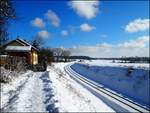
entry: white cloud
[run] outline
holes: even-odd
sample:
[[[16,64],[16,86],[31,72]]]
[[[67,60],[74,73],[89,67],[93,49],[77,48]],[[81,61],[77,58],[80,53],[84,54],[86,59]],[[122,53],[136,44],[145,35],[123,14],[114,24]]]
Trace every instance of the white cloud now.
[[[69,34],[70,33],[66,30],[62,30],[61,33],[62,36],[68,36]]]
[[[129,40],[131,41],[125,42],[123,43],[118,45],[119,47],[130,48],[141,48],[145,47],[148,42],[149,44],[149,36],[143,36],[141,37],[140,37],[134,40]]]
[[[42,19],[37,17],[36,19],[35,17],[35,19],[31,21],[31,25],[37,27],[41,28],[45,27],[45,23]]]
[[[106,43],[100,44],[98,44],[94,46],[75,46],[71,48],[68,49],[71,51],[71,55],[82,55],[94,57],[114,57],[129,56],[127,57],[132,56],[147,56],[148,58],[149,54],[149,45],[148,47],[149,41],[149,36],[144,36],[137,38],[138,39],[128,41],[123,43],[118,44],[114,44],[114,45]]]
[[[149,25],[150,21],[149,19],[139,19],[141,18],[137,19],[131,22],[127,25],[126,24],[125,31],[132,33],[135,32],[144,31],[149,29]]]
[[[50,10],[48,10],[45,14],[46,19],[50,21],[50,22],[53,26],[58,27],[60,24],[60,20],[56,13]]]
[[[82,16],[88,19],[94,18],[95,17],[99,10],[99,1],[97,0],[93,1],[95,0],[91,1],[73,1],[75,0],[71,1],[67,4],[80,16]]]
[[[39,31],[37,35],[42,38],[48,38],[50,36],[49,32],[45,30],[40,30],[42,31]]]
[[[93,57],[105,57],[103,56],[108,57],[109,50],[110,52],[112,48],[112,45],[105,43],[102,44],[98,44],[94,46],[73,46],[75,47],[68,49],[71,51],[71,55],[83,55]]]
[[[89,32],[97,28],[93,27],[95,26],[91,26],[86,23],[85,23],[81,25],[80,26],[80,30],[85,32]]]

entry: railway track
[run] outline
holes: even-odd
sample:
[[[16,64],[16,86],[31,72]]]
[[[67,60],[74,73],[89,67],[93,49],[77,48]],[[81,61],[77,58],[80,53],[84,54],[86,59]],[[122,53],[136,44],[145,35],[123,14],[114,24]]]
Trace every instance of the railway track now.
[[[76,72],[70,67],[72,65],[69,65],[64,68],[64,69],[66,72],[67,73],[75,80],[81,84],[85,87],[89,89],[87,90],[91,90],[92,94],[93,92],[97,95],[95,96],[100,95],[101,99],[106,98],[102,101],[106,101],[106,103],[112,107],[115,111],[120,112],[134,112],[145,113],[149,113],[150,111],[149,109],[142,106],[134,102],[119,95],[107,89],[104,89],[106,88],[100,86],[94,82],[82,76]]]

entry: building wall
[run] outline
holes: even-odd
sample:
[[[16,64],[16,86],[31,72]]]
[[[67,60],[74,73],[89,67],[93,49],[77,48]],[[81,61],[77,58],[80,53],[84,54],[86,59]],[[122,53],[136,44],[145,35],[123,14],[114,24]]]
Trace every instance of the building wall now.
[[[7,53],[11,56],[25,57],[26,59],[26,61],[27,63],[33,65],[31,64],[35,65],[38,64],[38,55],[36,51],[31,51],[33,52],[13,52]]]
[[[32,54],[33,53],[29,52],[27,58],[27,60],[28,64],[32,64]]]
[[[24,57],[25,57],[27,63],[29,64],[33,63],[31,61],[31,57],[30,52],[8,52],[8,55],[11,56]]]
[[[32,51],[32,64],[34,65],[38,64],[38,55],[36,51]]]

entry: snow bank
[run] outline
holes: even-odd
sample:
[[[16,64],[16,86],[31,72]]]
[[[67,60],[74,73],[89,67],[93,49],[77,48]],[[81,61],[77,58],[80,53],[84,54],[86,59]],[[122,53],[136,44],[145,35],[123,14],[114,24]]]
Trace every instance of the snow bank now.
[[[150,89],[149,82],[149,69],[143,69],[127,67],[111,66],[98,66],[88,65],[81,63],[76,63],[71,66],[72,70],[73,69],[77,72],[85,77],[90,79],[96,82],[101,84],[105,87],[109,88],[117,92],[118,93],[122,94],[122,95],[131,99],[144,105],[149,106],[149,87]]]
[[[58,105],[60,113],[61,112],[114,112],[114,110],[112,109],[103,102],[103,101],[96,97],[90,92],[81,85],[79,84],[75,81],[71,79],[69,75],[67,75],[64,71],[64,66],[68,65],[66,64],[68,63],[59,63],[55,64],[52,65],[56,66],[52,68],[50,67],[47,69],[50,71],[49,76],[52,82],[53,88],[55,91],[55,95],[58,101]]]

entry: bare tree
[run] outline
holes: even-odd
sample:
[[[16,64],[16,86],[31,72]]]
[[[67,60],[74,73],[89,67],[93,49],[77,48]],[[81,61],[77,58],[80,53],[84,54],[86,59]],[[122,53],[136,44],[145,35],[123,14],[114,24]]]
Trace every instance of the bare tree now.
[[[67,60],[71,53],[69,50],[63,50],[62,53],[63,58],[64,56],[65,62],[67,62]]]
[[[41,48],[39,54],[39,63],[47,62],[48,64],[52,64],[51,63],[53,60],[53,53],[51,49],[49,48]]]
[[[8,35],[8,33],[5,27],[3,27],[3,24],[0,29],[0,47],[4,44],[9,40]]]
[[[53,48],[54,55],[57,56],[62,56],[62,54],[63,50],[60,48],[55,48],[54,50]]]
[[[15,19],[16,15],[15,14],[15,10],[13,9],[12,2],[9,0],[0,0],[0,46],[4,45],[3,44],[7,42],[8,38],[7,25],[9,20],[11,19]]]
[[[69,56],[71,54],[69,50],[63,50],[62,55],[63,56]]]
[[[61,48],[55,48],[54,50],[53,48],[53,53],[56,59],[56,61],[60,61],[59,60],[62,55],[63,51]]]
[[[33,36],[33,40],[31,42],[33,46],[39,49],[40,49],[43,44],[44,44],[44,40],[40,37],[37,35],[34,37]]]
[[[57,58],[56,61],[58,61],[63,58],[64,58],[66,62],[68,57],[69,57],[70,53],[70,51],[62,48],[55,48],[54,50],[53,48],[53,53],[56,58]]]

